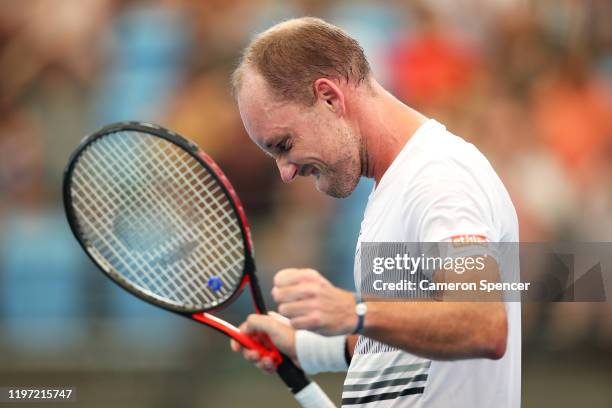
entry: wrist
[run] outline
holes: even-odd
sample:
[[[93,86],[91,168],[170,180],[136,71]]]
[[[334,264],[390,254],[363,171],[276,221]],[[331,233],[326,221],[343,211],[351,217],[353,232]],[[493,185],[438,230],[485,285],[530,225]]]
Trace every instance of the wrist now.
[[[356,317],[356,321],[351,334],[361,334],[365,327],[365,321],[366,315],[368,311],[368,305],[363,301],[361,299],[359,295],[355,293],[355,302],[354,313]]]
[[[334,372],[345,371],[349,368],[345,357],[346,343],[346,336],[333,336],[329,337],[320,335],[310,331],[304,330],[297,330],[295,333],[295,348],[297,360],[304,371],[308,374],[315,374],[321,372]]]

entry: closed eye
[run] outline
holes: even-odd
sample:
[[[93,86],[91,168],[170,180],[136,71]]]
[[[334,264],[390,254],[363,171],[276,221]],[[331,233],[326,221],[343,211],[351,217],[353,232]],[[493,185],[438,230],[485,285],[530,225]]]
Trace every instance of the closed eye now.
[[[291,146],[289,142],[289,137],[285,137],[279,142],[275,145],[275,149],[280,153],[284,153],[288,152],[291,148]]]

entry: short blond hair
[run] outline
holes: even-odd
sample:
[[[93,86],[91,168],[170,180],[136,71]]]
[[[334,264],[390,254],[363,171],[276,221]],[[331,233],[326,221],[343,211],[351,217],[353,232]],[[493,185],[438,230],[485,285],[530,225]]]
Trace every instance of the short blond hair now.
[[[300,102],[310,106],[316,100],[312,84],[319,78],[339,79],[357,85],[367,80],[371,70],[362,48],[358,42],[341,29],[318,18],[306,17],[285,21],[276,25],[256,36],[244,50],[238,66],[232,75],[231,85],[234,96],[241,89],[245,68],[253,69],[265,79],[272,92],[282,99]]]

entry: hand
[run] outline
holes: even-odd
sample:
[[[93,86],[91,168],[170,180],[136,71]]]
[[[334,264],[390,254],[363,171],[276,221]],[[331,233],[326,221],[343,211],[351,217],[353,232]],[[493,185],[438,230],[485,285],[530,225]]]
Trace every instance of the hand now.
[[[268,315],[253,314],[248,316],[247,320],[239,326],[240,330],[256,337],[259,334],[266,334],[278,349],[280,351],[291,358],[295,364],[299,366],[297,359],[295,348],[295,331],[291,326],[287,319],[271,311]],[[261,358],[258,351],[244,348],[237,342],[233,338],[230,342],[231,349],[235,352],[242,352],[244,358],[255,363],[257,367],[268,373],[273,373],[276,369],[272,361],[269,357],[265,357]]]
[[[334,286],[318,272],[312,269],[285,269],[278,272],[274,278],[274,286],[272,290],[272,296],[278,304],[278,310],[280,314],[290,319],[291,324],[294,329],[303,329],[312,331],[322,335],[330,336],[348,334],[352,333],[356,326],[358,318],[355,312],[356,303],[353,294]]]

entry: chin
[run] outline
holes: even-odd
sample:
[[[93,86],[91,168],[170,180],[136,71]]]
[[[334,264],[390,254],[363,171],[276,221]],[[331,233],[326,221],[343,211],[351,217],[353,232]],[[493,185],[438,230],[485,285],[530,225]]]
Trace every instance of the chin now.
[[[340,185],[332,185],[322,178],[324,177],[319,177],[316,182],[316,187],[318,191],[335,198],[345,198],[349,196],[354,190],[357,184],[356,183],[351,187]]]

